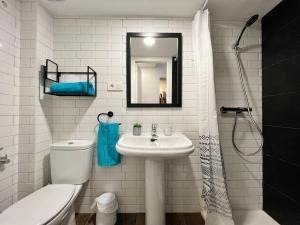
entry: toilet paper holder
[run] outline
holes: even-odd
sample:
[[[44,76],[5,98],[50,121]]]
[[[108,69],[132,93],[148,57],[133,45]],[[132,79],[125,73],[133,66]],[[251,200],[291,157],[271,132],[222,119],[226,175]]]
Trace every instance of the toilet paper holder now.
[[[10,158],[9,160],[7,154],[4,155],[6,156],[0,156],[0,166],[6,164],[8,164],[10,162]],[[3,147],[0,147],[0,151],[4,149]]]

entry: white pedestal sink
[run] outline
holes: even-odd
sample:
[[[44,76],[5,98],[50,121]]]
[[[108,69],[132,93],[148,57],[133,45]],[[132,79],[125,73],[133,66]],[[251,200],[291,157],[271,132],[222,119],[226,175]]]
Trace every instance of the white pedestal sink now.
[[[174,134],[171,136],[167,136],[159,135],[158,140],[151,142],[151,135],[134,136],[130,134],[124,134],[119,140],[116,146],[118,152],[123,155],[127,156],[144,157],[145,159],[145,195],[146,201],[145,205],[146,213],[146,225],[165,225],[165,212],[164,208],[165,202],[165,193],[164,191],[165,187],[164,180],[165,182],[164,167],[164,159],[176,158],[186,156],[190,154],[194,151],[194,147],[191,141],[185,136],[181,134]]]

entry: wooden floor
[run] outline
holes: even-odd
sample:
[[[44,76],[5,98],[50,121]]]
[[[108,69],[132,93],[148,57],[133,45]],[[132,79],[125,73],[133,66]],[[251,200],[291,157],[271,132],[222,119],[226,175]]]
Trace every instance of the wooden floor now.
[[[166,216],[166,225],[204,225],[204,222],[202,218],[200,213],[167,213]],[[145,225],[145,214],[141,213],[124,213],[118,215],[117,221],[116,225]],[[77,214],[76,217],[77,225],[95,225],[95,214]]]

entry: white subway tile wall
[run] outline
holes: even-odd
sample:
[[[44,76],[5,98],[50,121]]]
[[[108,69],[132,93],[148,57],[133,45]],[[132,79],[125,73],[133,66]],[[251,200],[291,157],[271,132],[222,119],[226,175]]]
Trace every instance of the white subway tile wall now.
[[[4,149],[0,151],[0,156],[8,155],[8,157],[11,161],[0,168],[0,212],[17,200],[18,167],[18,143],[19,139],[18,135],[19,129],[19,91],[20,57],[20,5],[18,1],[10,0],[7,9],[0,7],[0,147]]]
[[[37,5],[35,3],[28,1],[21,1],[21,56],[20,63],[21,61],[20,80],[20,107],[19,143],[19,169],[18,198],[20,199],[30,193],[34,190],[34,158],[35,154],[34,149],[34,128],[35,114],[34,110],[35,98],[35,85],[34,81],[36,76],[35,67],[36,51],[35,53],[36,45],[36,9]]]
[[[49,148],[52,141],[51,132],[51,116],[52,100],[51,96],[44,96],[40,84],[40,66],[45,63],[46,58],[52,59],[53,55],[53,18],[35,1],[21,1],[22,10],[21,14],[22,18],[21,25],[21,56],[20,93],[21,97],[20,104],[20,133],[19,156],[19,172],[18,195],[19,199],[25,196],[48,183],[50,179],[49,156]]]
[[[167,125],[171,124],[175,131],[183,132],[197,144],[198,129],[197,124],[197,78],[194,73],[191,34],[191,20],[162,20],[138,18],[134,19],[119,19],[79,18],[77,19],[55,19],[54,26],[54,58],[61,65],[63,70],[84,70],[87,65],[93,66],[98,73],[98,84],[99,92],[96,99],[74,98],[59,98],[54,101],[53,136],[54,140],[76,138],[94,138],[97,130],[96,123],[96,114],[112,110],[116,113],[113,120],[122,122],[122,132],[130,132],[133,122],[142,122],[144,131],[149,131],[151,123],[159,123],[161,129]],[[183,32],[183,109],[127,109],[125,91],[120,93],[106,92],[108,81],[122,81],[125,89],[125,76],[126,70],[125,59],[126,55],[125,46],[126,32]],[[124,157],[121,165],[114,168],[98,168],[94,162],[92,178],[85,190],[81,195],[77,203],[80,212],[89,212],[89,206],[95,197],[105,191],[114,191],[118,194],[120,202],[120,210],[124,212],[133,212],[144,211],[144,161],[134,158]],[[254,161],[249,163],[239,158],[233,150],[233,146],[228,138],[233,122],[231,117],[226,118],[220,117],[221,140],[224,150],[230,189],[230,198],[232,202],[233,208],[261,208],[261,156],[251,157]],[[179,160],[171,160],[166,164],[167,184],[166,189],[167,199],[166,210],[172,212],[191,212],[199,210],[199,202],[201,191],[201,172],[198,147],[194,154],[189,157]],[[243,25],[229,22],[215,22],[213,26],[213,31],[217,97],[218,105],[244,105],[241,89],[237,79],[236,67],[230,46],[238,30]],[[255,112],[260,122],[261,114],[261,85],[259,73],[260,67],[260,32],[259,27],[248,32],[243,44],[251,40],[251,48],[243,55],[243,59],[247,66],[248,78],[251,94],[251,99],[254,104]],[[245,134],[240,132],[238,137],[241,145],[247,147],[248,152],[254,148],[256,144],[245,122],[238,128],[242,131],[249,131]]]
[[[36,54],[36,64],[35,75],[36,73],[35,84],[36,95],[35,102],[35,190],[49,183],[50,179],[50,156],[49,158],[50,147],[52,140],[51,128],[52,120],[51,113],[52,115],[52,96],[43,95],[43,90],[40,77],[40,71],[41,65],[45,65],[46,58],[53,59],[53,18],[49,15],[47,11],[40,6],[37,6],[37,31]]]
[[[191,20],[142,19],[108,18],[80,18],[76,19],[54,19],[54,59],[60,66],[60,70],[71,71],[85,71],[87,65],[91,66],[98,72],[98,98],[70,97],[55,98],[53,105],[53,137],[54,141],[62,139],[85,138],[94,139],[97,132],[97,114],[111,110],[115,113],[113,120],[121,122],[121,132],[132,132],[132,125],[136,122],[142,123],[144,132],[150,131],[151,123],[158,123],[160,132],[167,126],[171,124],[175,131],[183,132],[197,144],[197,95],[193,93],[197,88],[197,80],[194,73],[192,57]],[[183,32],[183,107],[170,109],[126,109],[126,32],[141,32]],[[78,210],[82,212],[89,212],[91,204],[97,196],[106,191],[113,191],[117,193],[121,212],[144,212],[144,159],[123,157],[121,165],[109,168],[98,168],[95,158],[91,180],[81,194],[77,202]],[[199,197],[201,193],[201,180],[199,151],[198,149],[189,157],[176,160],[171,160],[166,163],[166,210],[170,212],[181,211],[199,211]],[[107,85],[109,81],[123,82],[124,92],[107,92]]]
[[[219,127],[221,143],[223,151],[227,176],[230,199],[233,209],[243,210],[244,209],[262,209],[262,154],[260,153],[254,156],[245,157],[241,157],[235,152],[231,138],[234,119],[234,115],[222,115],[219,112]],[[236,37],[244,24],[235,22],[214,21],[212,28],[212,33],[214,57],[215,79],[217,102],[218,109],[222,106],[237,106],[246,107],[239,78],[237,64],[231,45],[235,42]],[[261,29],[260,24],[253,26],[247,30],[240,42],[241,52],[241,56],[247,76],[246,77],[247,87],[249,94],[250,104],[253,109],[253,115],[261,128],[262,108],[261,67]],[[239,116],[236,137],[237,144],[244,152],[249,153],[253,152],[259,147],[260,141],[260,135],[256,132],[252,132],[245,116]],[[252,130],[256,131],[253,125]]]
[[[121,132],[131,132],[132,124],[136,122],[143,123],[143,132],[149,132],[151,123],[159,123],[159,131],[171,124],[175,131],[185,133],[197,147],[195,152],[190,157],[166,161],[166,211],[171,212],[196,212],[200,210],[200,200],[202,185],[198,143],[198,112],[197,77],[194,71],[191,30],[191,20],[187,19],[116,18],[53,18],[34,1],[11,1],[10,12],[0,9],[0,74],[1,78],[0,107],[1,145],[5,147],[1,154],[7,153],[12,160],[0,174],[0,211],[26,195],[46,184],[49,180],[49,145],[54,141],[69,139],[95,139],[98,127],[96,118],[99,113],[111,110],[116,114],[112,120],[121,122]],[[170,109],[126,109],[126,53],[125,48],[126,32],[183,32],[183,107]],[[144,160],[131,157],[123,157],[121,165],[109,168],[99,168],[94,157],[91,180],[85,186],[77,201],[77,211],[90,213],[90,206],[95,197],[106,191],[114,191],[118,196],[121,212],[144,212]],[[262,159],[261,154],[244,159],[235,154],[231,141],[231,132],[234,117],[219,115],[219,123],[221,143],[223,148],[231,203],[234,209],[260,209],[262,205]],[[212,25],[216,90],[218,106],[245,106],[237,73],[237,68],[231,46],[239,30],[243,24],[216,20]],[[87,65],[91,66],[98,72],[98,98],[74,97],[60,97],[44,96],[40,90],[39,77],[40,65],[45,63],[46,58],[54,59],[63,71],[85,71]],[[247,73],[247,87],[250,92],[250,101],[253,108],[255,117],[261,124],[261,69],[260,26],[255,26],[246,32],[241,44],[248,47],[243,49],[242,59]],[[246,151],[253,151],[257,146],[257,132],[253,135],[244,117],[240,118],[237,135],[238,144]],[[107,85],[109,81],[123,82],[124,92],[107,92]]]

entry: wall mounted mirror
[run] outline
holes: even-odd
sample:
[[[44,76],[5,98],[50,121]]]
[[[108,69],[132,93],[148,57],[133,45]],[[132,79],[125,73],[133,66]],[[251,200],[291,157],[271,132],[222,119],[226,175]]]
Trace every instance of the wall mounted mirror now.
[[[182,103],[182,33],[127,33],[127,107],[181,107]]]

